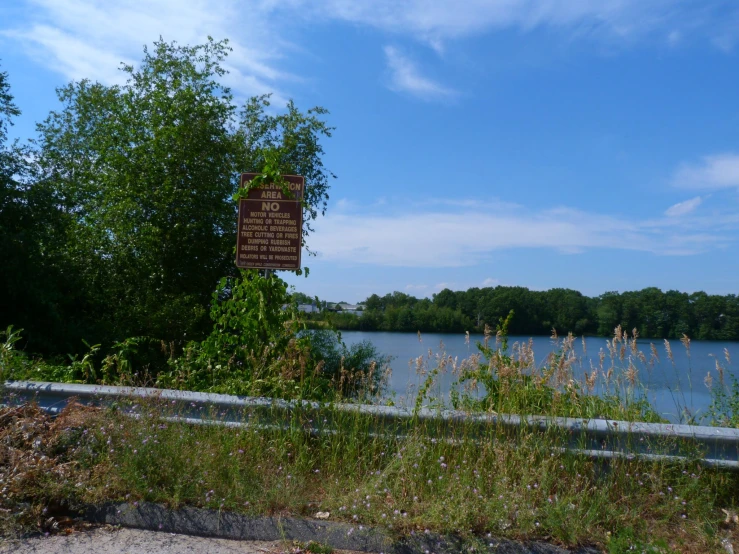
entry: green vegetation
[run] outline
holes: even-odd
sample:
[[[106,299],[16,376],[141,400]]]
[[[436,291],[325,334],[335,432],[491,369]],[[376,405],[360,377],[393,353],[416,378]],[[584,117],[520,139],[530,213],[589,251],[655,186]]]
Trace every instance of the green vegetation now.
[[[518,316],[511,323],[510,333],[514,335],[548,335],[554,328],[561,334],[610,336],[619,324],[623,329],[637,329],[641,337],[679,339],[685,334],[697,340],[739,340],[739,297],[733,294],[722,296],[698,292],[690,294],[673,291],[664,292],[654,287],[625,293],[609,292],[591,299],[571,289],[553,289],[546,291],[532,291],[524,287],[497,286],[459,291],[443,290],[429,299],[421,299],[399,292],[380,296],[373,294],[363,302],[365,309],[361,316],[338,312],[328,312],[310,317],[316,321],[326,321],[337,328],[346,330],[424,332],[451,332],[482,331],[486,324],[493,325],[513,309]]]
[[[560,449],[566,437],[524,428],[514,434],[493,425],[481,436],[463,428],[449,441],[433,438],[433,423],[416,417],[421,407],[653,421],[660,419],[640,395],[636,364],[649,364],[622,326],[639,328],[643,336],[679,336],[692,331],[697,338],[739,338],[737,298],[649,290],[590,298],[560,288],[540,294],[516,286],[441,293],[426,301],[401,294],[369,297],[362,317],[334,314],[314,325],[370,329],[486,332],[478,353],[459,363],[441,352],[416,360],[419,379],[413,428],[402,436],[379,433],[383,422],[375,416],[336,411],[337,401],[389,402],[383,393],[385,359],[369,342],[346,348],[336,331],[312,331],[282,279],[253,270],[235,270],[233,260],[239,171],[254,171],[273,181],[290,172],[306,176],[304,246],[313,220],[326,208],[329,173],[323,166],[321,140],[332,135],[322,107],[302,112],[291,103],[278,116],[267,111],[268,97],[251,98],[240,108],[220,82],[228,44],[211,40],[193,48],[157,41],[138,67],[123,66],[127,84],[109,87],[83,80],[59,89],[61,108],[38,126],[39,138],[29,146],[7,143],[7,127],[18,114],[4,72],[0,76],[0,324],[0,378],[135,385],[322,401],[337,432],[329,432],[298,409],[284,427],[194,427],[161,419],[174,414],[156,403],[101,409],[70,407],[54,421],[31,406],[0,409],[0,524],[9,529],[50,528],[61,509],[104,500],[152,501],[250,512],[309,515],[318,508],[343,521],[387,526],[395,532],[430,530],[480,538],[486,533],[521,538],[543,538],[567,544],[595,543],[614,552],[647,545],[655,551],[705,552],[718,548],[720,539],[737,531],[722,525],[722,509],[734,513],[737,503],[737,476],[703,468],[695,460],[681,465],[618,459],[607,467]],[[557,341],[558,351],[541,365],[534,364],[530,343],[508,345],[507,334],[539,334],[552,328],[579,333],[615,333],[597,367],[581,383],[574,380],[573,334]],[[739,387],[725,384],[718,360],[711,423],[737,426]],[[450,399],[437,393],[439,380],[450,370],[454,383]],[[593,394],[598,379],[606,393]]]
[[[279,113],[268,112],[269,96],[254,97],[237,106],[230,91],[219,83],[229,49],[225,40],[192,47],[157,41],[137,67],[122,65],[125,85],[107,86],[85,80],[71,83],[57,90],[62,106],[38,126],[39,137],[29,146],[6,145],[6,127],[17,114],[4,72],[0,77],[0,259],[0,329],[12,325],[24,329],[23,348],[50,358],[87,352],[83,340],[100,345],[97,361],[114,350],[114,344],[136,336],[181,345],[188,340],[202,340],[210,333],[209,303],[220,279],[241,277],[234,265],[236,206],[232,199],[238,188],[238,173],[267,170],[305,175],[304,240],[311,230],[311,222],[325,209],[331,173],[323,167],[321,138],[330,137],[332,129],[323,119],[327,112],[319,107],[302,112],[291,102]]]
[[[331,519],[361,525],[385,526],[395,534],[430,531],[484,540],[486,535],[547,540],[567,545],[594,544],[615,553],[652,545],[654,552],[721,552],[721,539],[739,540],[738,526],[724,523],[726,513],[735,513],[739,503],[737,474],[708,469],[695,462],[672,464],[620,459],[608,465],[556,449],[564,438],[554,432],[543,435],[524,428],[513,436],[492,425],[483,435],[473,435],[460,428],[451,441],[431,439],[427,422],[419,421],[411,433],[399,437],[369,432],[382,423],[361,415],[335,412],[327,405],[327,416],[340,432],[308,434],[308,427],[322,428],[322,421],[308,422],[308,415],[295,414],[285,427],[269,429],[255,425],[243,428],[207,427],[161,421],[160,416],[171,414],[165,405],[148,403],[111,410],[70,407],[55,422],[32,407],[0,410],[0,477],[5,488],[0,496],[0,521],[8,532],[24,529],[49,529],[66,509],[102,501],[159,502],[172,507],[196,506],[256,514],[312,516],[319,511],[329,512]],[[252,424],[261,421],[256,414],[243,414]],[[132,409],[139,416],[133,420],[123,410]]]
[[[220,83],[229,49],[226,42],[209,41],[193,47],[158,41],[137,66],[121,65],[127,83],[110,87],[82,79],[57,90],[62,107],[38,126],[39,138],[28,146],[7,145],[7,127],[19,113],[13,102],[5,72],[0,75],[0,254],[5,262],[0,273],[0,328],[5,328],[0,377],[90,383],[135,384],[226,393],[321,399],[360,394],[364,387],[378,388],[385,360],[369,343],[348,349],[336,335],[304,333],[305,326],[287,294],[287,285],[278,276],[233,267],[239,172],[262,173],[252,182],[280,180],[283,173],[305,176],[303,246],[312,230],[311,222],[325,210],[330,172],[323,167],[321,139],[333,132],[322,118],[328,112],[319,106],[303,113],[290,101],[281,113],[268,113],[269,96],[254,97],[237,107],[229,90]]]
[[[584,418],[604,418],[632,421],[659,422],[663,421],[639,390],[636,379],[628,380],[628,372],[622,372],[613,380],[605,383],[604,391],[600,395],[592,394],[599,374],[597,369],[581,383],[573,380],[572,367],[577,360],[573,350],[574,337],[570,335],[558,343],[559,348],[549,360],[547,366],[535,367],[532,343],[515,344],[513,349],[509,348],[508,333],[514,314],[512,310],[506,318],[501,320],[497,328],[495,349],[489,343],[489,336],[479,348],[483,359],[459,365],[458,378],[452,390],[451,397],[453,408],[476,412],[491,412],[511,414],[537,414]],[[613,340],[614,350],[619,346],[628,344],[628,336],[618,335]],[[469,394],[481,386],[482,395]],[[611,358],[612,365],[618,361]]]

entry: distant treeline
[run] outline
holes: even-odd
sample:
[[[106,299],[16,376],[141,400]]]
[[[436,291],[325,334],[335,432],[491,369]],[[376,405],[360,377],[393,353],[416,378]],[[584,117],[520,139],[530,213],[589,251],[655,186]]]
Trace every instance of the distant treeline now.
[[[654,287],[628,292],[607,292],[597,297],[588,297],[574,290],[557,288],[546,291],[533,291],[523,287],[499,287],[492,288],[472,288],[466,291],[443,290],[429,299],[421,299],[399,292],[379,296],[375,294],[366,299],[362,315],[332,312],[311,315],[312,319],[326,321],[337,328],[346,330],[428,332],[479,332],[487,324],[493,327],[512,310],[516,312],[509,330],[511,334],[532,335],[549,334],[553,328],[561,334],[609,336],[618,325],[630,331],[637,327],[640,336],[652,338],[678,338],[685,334],[694,339],[709,340],[739,340],[739,297],[735,295],[709,295],[703,292],[689,294],[671,290],[666,292]]]

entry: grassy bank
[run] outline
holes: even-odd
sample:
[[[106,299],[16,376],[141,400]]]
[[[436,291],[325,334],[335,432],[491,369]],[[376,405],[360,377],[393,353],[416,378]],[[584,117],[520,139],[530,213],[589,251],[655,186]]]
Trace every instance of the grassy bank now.
[[[523,430],[514,438],[493,427],[474,440],[462,432],[451,441],[430,439],[421,423],[411,435],[401,438],[369,434],[372,419],[344,415],[339,418],[340,432],[314,435],[307,433],[308,422],[296,419],[284,429],[202,427],[161,421],[167,406],[146,404],[136,407],[136,420],[119,410],[70,407],[55,421],[31,406],[0,411],[0,516],[6,533],[23,529],[49,530],[63,509],[106,500],[160,502],[172,507],[187,505],[251,513],[311,516],[320,510],[330,512],[330,518],[356,524],[385,526],[398,533],[433,531],[483,539],[487,535],[548,540],[565,545],[594,544],[612,553],[652,547],[654,552],[721,552],[721,539],[739,540],[739,527],[724,521],[739,505],[739,477],[690,462],[680,465],[621,460],[608,466],[580,456],[556,451],[563,438],[554,433],[543,436]]]
[[[373,433],[383,423],[371,416],[333,411],[334,401],[386,402],[378,377],[381,367],[357,374],[338,356],[339,380],[328,380],[327,417],[338,432],[310,433],[324,423],[298,414],[280,430],[253,425],[246,428],[201,427],[163,421],[162,416],[171,415],[171,406],[153,403],[107,409],[71,407],[54,421],[31,406],[0,411],[0,518],[6,533],[30,529],[51,530],[64,509],[102,501],[159,502],[174,507],[186,505],[251,513],[311,516],[319,511],[330,512],[330,518],[356,524],[385,526],[398,534],[430,531],[483,540],[488,534],[519,539],[543,539],[566,545],[593,544],[609,552],[722,552],[722,539],[739,544],[739,528],[734,515],[739,505],[739,475],[702,467],[695,458],[682,464],[620,459],[607,464],[560,450],[568,438],[553,430],[543,435],[524,428],[514,433],[492,425],[480,435],[462,427],[448,440],[435,440],[431,422],[419,420],[409,434],[399,437]],[[542,363],[534,361],[532,343],[507,344],[505,320],[496,333],[488,332],[477,354],[465,360],[452,359],[440,349],[414,361],[419,377],[415,408],[455,408],[470,412],[535,414],[650,421],[660,420],[640,388],[638,374],[658,356],[654,346],[649,356],[641,351],[636,337],[617,329],[598,365],[580,383],[572,377],[577,363],[573,337],[557,338],[554,353]],[[724,367],[732,362],[727,352],[706,385],[716,393],[711,422],[717,425],[735,425],[737,393],[724,380]],[[5,375],[37,378],[58,367],[22,356],[7,342],[2,358]],[[273,390],[300,395],[306,373],[273,373]],[[64,375],[107,374],[83,359],[73,361]],[[437,384],[446,372],[453,376],[452,395],[441,398]],[[129,371],[111,383],[135,384]],[[209,371],[210,386],[218,386],[219,371]],[[341,379],[357,379],[351,388]],[[134,410],[136,419],[123,412]],[[593,393],[600,382],[601,395]],[[126,367],[119,358],[116,368]],[[669,342],[665,356],[671,358]]]

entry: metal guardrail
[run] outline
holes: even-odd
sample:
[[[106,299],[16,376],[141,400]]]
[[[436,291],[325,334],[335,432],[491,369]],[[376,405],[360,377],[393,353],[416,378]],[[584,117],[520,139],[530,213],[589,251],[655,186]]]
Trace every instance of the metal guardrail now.
[[[644,459],[681,462],[690,459],[698,459],[706,465],[739,471],[739,429],[671,424],[660,424],[594,419],[488,414],[472,414],[460,411],[423,409],[416,411],[396,407],[360,404],[326,404],[304,401],[295,401],[147,388],[103,386],[22,381],[11,381],[4,384],[4,404],[15,405],[33,401],[48,413],[57,414],[72,400],[89,405],[117,405],[134,414],[139,400],[152,400],[167,406],[169,419],[194,423],[236,426],[249,425],[287,426],[298,423],[310,432],[337,432],[343,418],[354,417],[366,422],[368,432],[401,435],[412,433],[421,423],[425,433],[437,438],[451,440],[489,436],[491,427],[509,434],[527,432],[555,432],[561,434],[564,449],[599,459],[640,457]]]

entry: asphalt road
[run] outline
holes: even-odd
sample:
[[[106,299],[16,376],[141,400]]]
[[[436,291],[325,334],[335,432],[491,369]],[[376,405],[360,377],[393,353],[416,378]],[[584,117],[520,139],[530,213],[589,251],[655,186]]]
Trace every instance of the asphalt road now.
[[[298,554],[304,551],[296,547],[277,542],[243,541],[235,541],[224,539],[198,537],[132,529],[97,528],[90,530],[54,535],[47,537],[42,536],[16,540],[0,540],[0,554],[143,554],[148,553],[169,554]]]

